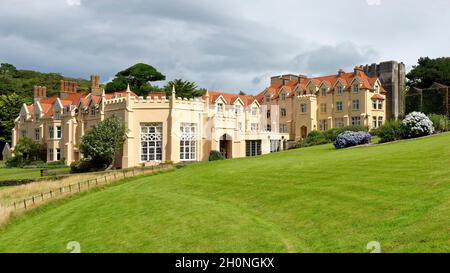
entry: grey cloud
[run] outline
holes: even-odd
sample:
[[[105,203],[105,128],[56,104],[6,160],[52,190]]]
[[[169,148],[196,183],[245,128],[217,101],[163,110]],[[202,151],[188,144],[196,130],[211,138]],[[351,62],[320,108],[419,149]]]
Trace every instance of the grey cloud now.
[[[300,70],[307,71],[314,74],[327,73],[335,73],[339,68],[348,69],[353,67],[356,65],[368,62],[376,61],[379,55],[377,51],[371,47],[365,48],[360,48],[350,42],[344,42],[346,43],[341,43],[335,46],[327,45],[320,46],[312,50],[297,55],[294,59],[294,63]]]
[[[37,1],[15,0],[3,0],[0,12],[0,61],[13,63],[22,68],[58,72],[76,77],[88,77],[90,73],[99,73],[105,81],[117,72],[137,62],[145,62],[151,64],[164,73],[168,79],[183,78],[196,82],[203,87],[231,92],[241,90],[251,93],[259,92],[269,83],[269,76],[284,73],[298,73],[313,74],[334,73],[338,68],[351,69],[354,65],[387,59],[397,59],[412,65],[421,54],[431,51],[428,55],[444,55],[450,42],[450,38],[441,37],[441,43],[429,44],[426,39],[410,42],[412,35],[429,37],[427,25],[431,25],[436,32],[445,33],[450,19],[444,16],[434,17],[434,13],[449,9],[448,1],[436,0],[432,7],[426,1],[412,0],[383,1],[382,6],[370,7],[362,0],[355,0],[342,2],[321,0],[313,1],[301,1],[285,0],[281,1],[197,0],[190,1],[178,0],[155,1],[133,0],[82,0],[80,6],[68,6],[64,0],[45,0]],[[325,3],[334,12],[319,18],[317,14]],[[349,14],[361,14],[361,20],[347,20]],[[424,5],[429,6],[429,13],[423,13]],[[418,22],[420,17],[424,17],[422,27]]]

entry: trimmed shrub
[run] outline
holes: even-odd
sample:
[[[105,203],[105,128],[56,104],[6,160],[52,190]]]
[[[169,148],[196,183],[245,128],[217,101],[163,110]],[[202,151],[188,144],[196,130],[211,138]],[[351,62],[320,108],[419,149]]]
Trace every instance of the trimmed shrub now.
[[[440,132],[444,132],[449,131],[450,123],[449,119],[448,117],[444,115],[431,114],[428,116],[430,120],[431,120],[436,131]]]
[[[209,161],[213,161],[222,160],[226,159],[224,157],[219,151],[213,150],[212,152],[211,150],[209,157]]]
[[[402,139],[403,135],[402,122],[398,120],[389,120],[384,124],[380,127],[376,129],[376,135],[380,138],[380,142],[383,143],[389,142]]]
[[[325,144],[332,143],[337,136],[342,133],[348,131],[358,132],[362,131],[366,132],[368,131],[368,127],[360,126],[345,126],[347,127],[339,128],[334,128],[321,132],[317,131],[313,131],[308,134],[307,138],[304,139],[300,141],[297,145],[298,148],[307,147]]]
[[[409,138],[413,138],[432,134],[434,131],[433,123],[431,121],[425,114],[418,112],[413,112],[408,114],[402,122],[402,128],[405,137]]]
[[[328,140],[323,132],[313,131],[311,131],[305,139],[299,142],[299,147],[307,147],[324,144],[330,143],[330,141]]]
[[[335,140],[333,142],[334,147],[338,149],[350,147],[359,145],[364,144],[370,143],[371,137],[371,135],[367,132],[362,131],[358,132],[346,131],[337,136]]]
[[[93,160],[87,159],[82,159],[81,161],[77,162],[72,162],[70,165],[71,173],[84,173],[89,172],[100,171],[105,169],[107,165],[104,163],[97,162]]]

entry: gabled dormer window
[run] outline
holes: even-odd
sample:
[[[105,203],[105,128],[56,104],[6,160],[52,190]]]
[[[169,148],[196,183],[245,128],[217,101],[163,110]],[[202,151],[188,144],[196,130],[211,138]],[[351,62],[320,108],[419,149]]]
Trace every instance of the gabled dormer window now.
[[[343,91],[343,87],[341,86],[337,86],[336,89],[337,94],[340,95],[341,95]]]
[[[283,92],[281,94],[281,100],[284,101],[286,100],[286,94],[287,93]]]
[[[251,112],[252,116],[256,116],[257,114],[257,107],[253,106],[251,109]]]
[[[296,94],[296,96],[301,96],[301,91],[297,91]]]
[[[326,97],[327,95],[327,89],[326,88],[322,88],[321,92],[321,96]]]
[[[266,94],[268,95],[265,95],[265,102],[270,102],[270,94]]]
[[[27,118],[26,115],[25,115],[21,116],[22,123],[23,122],[25,122]]]
[[[91,116],[95,116],[96,114],[96,109],[95,105],[92,105],[90,108],[90,114]]]
[[[235,107],[235,113],[236,115],[240,115],[242,111],[242,109],[241,105],[235,105],[234,109]]]
[[[40,114],[39,113],[35,113],[34,117],[34,121],[37,122],[40,120]]]
[[[59,120],[61,118],[61,114],[59,110],[57,111],[55,111],[54,118],[54,119]]]
[[[216,112],[219,113],[223,113],[223,103],[217,103],[216,106]]]
[[[355,84],[353,87],[353,91],[356,93],[359,93],[359,84]]]

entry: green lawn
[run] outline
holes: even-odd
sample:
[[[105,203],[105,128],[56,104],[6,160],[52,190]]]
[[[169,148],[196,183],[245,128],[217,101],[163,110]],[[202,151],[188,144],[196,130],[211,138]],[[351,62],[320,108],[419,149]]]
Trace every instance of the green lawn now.
[[[40,169],[36,168],[25,169],[21,168],[0,168],[0,181],[8,180],[23,179],[35,179],[40,178]]]
[[[0,181],[10,180],[31,179],[37,179],[41,178],[40,173],[40,168],[11,168],[1,167],[0,170]],[[49,172],[57,174],[59,173],[63,174],[67,173],[70,169],[69,167],[63,167],[65,168],[61,168],[49,169]]]
[[[79,241],[82,252],[367,252],[366,246],[369,241],[379,241],[383,252],[450,252],[450,133],[421,139],[335,151],[330,144],[258,157],[190,165],[177,171],[141,178],[47,205],[12,221],[0,234],[0,252],[65,252],[68,241]]]

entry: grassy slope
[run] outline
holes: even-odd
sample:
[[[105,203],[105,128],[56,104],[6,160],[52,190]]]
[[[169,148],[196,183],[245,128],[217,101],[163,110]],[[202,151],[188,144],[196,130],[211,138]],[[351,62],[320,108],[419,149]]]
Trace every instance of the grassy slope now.
[[[254,158],[192,165],[174,172],[143,178],[46,206],[16,219],[0,233],[0,251],[64,252],[68,241],[80,241],[82,252],[263,252],[366,252],[366,244],[374,240],[379,241],[384,252],[401,252],[450,251],[450,148],[450,134],[390,144],[335,151],[328,145],[273,154]]]

